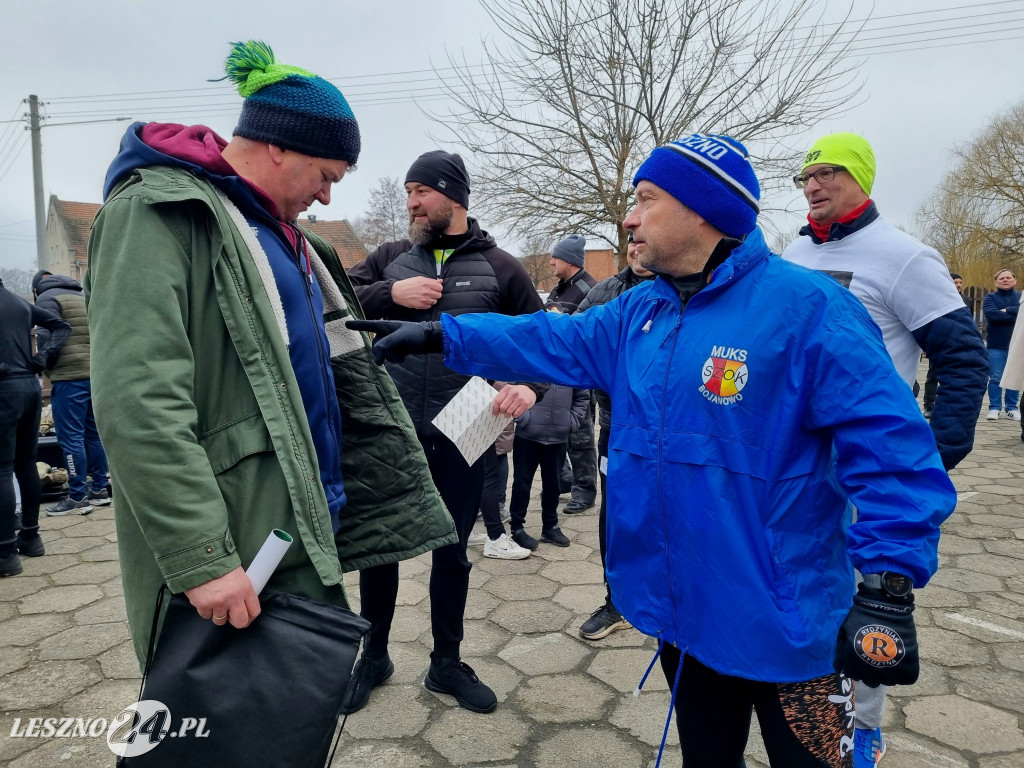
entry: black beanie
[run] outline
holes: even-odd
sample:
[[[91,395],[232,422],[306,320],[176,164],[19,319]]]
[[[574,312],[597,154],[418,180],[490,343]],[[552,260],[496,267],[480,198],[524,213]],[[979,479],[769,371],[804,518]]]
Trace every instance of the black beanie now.
[[[436,190],[468,209],[470,189],[469,177],[462,159],[458,154],[448,153],[441,150],[435,150],[423,154],[413,163],[406,176],[405,183],[413,182],[423,184]]]

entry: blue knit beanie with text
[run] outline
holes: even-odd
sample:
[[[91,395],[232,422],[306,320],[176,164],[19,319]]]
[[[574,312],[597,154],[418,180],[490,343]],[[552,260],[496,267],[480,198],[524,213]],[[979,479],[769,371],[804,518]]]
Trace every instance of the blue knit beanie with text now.
[[[727,136],[695,133],[655,149],[639,168],[633,180],[634,187],[644,179],[663,189],[726,235],[740,240],[755,228],[759,207],[760,186],[750,163],[748,152],[741,143]]]

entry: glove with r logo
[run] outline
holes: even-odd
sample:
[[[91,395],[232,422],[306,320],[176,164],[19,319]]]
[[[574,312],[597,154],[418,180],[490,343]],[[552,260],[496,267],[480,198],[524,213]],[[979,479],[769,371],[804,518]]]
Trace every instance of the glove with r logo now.
[[[914,608],[914,596],[894,597],[882,591],[860,584],[854,599],[854,603],[840,628],[836,643],[834,669],[871,687],[914,684],[919,677],[919,653],[915,626],[912,615]]]

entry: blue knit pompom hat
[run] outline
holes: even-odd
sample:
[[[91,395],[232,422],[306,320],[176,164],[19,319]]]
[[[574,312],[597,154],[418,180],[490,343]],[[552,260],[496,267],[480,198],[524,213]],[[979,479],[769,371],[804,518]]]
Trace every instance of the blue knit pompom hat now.
[[[357,162],[360,150],[360,135],[355,117],[346,99],[335,86],[311,72],[297,67],[277,63],[270,47],[259,41],[235,42],[226,62],[227,75],[236,85],[244,100],[238,124],[233,134],[315,157],[346,161],[352,166]]]
[[[634,187],[644,179],[663,189],[726,235],[740,240],[755,228],[759,207],[760,188],[746,149],[741,143],[727,136],[695,133],[655,149],[638,170],[633,180]]]

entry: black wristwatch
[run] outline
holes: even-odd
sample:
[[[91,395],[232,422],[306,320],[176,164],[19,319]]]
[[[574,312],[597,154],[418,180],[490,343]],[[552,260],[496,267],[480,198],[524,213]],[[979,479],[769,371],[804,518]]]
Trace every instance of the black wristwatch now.
[[[879,573],[863,574],[863,582],[867,587],[880,590],[892,597],[904,598],[911,594],[913,588],[913,584],[910,578],[897,572],[885,571]]]

